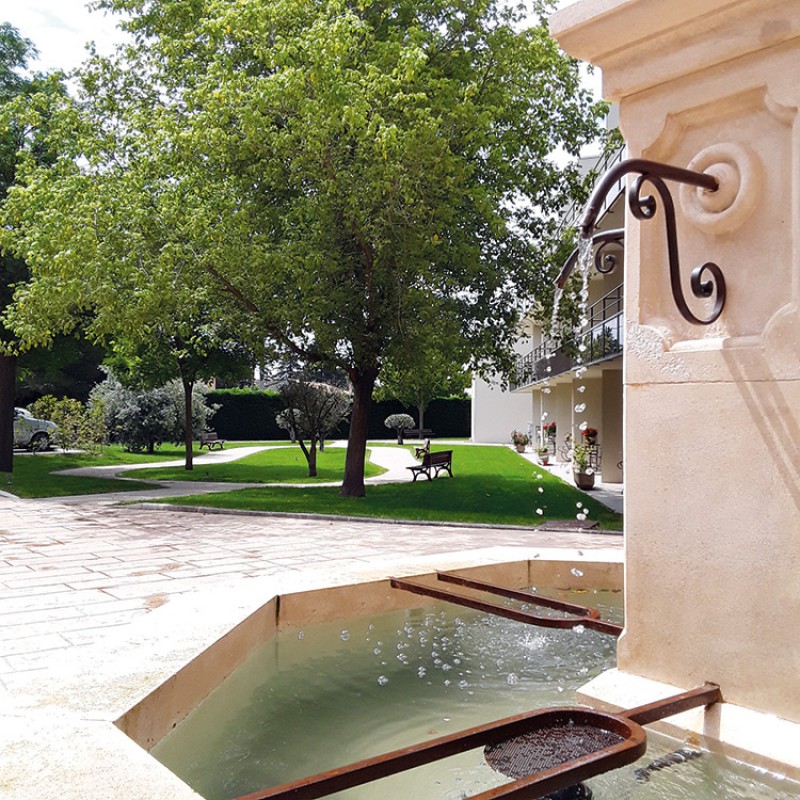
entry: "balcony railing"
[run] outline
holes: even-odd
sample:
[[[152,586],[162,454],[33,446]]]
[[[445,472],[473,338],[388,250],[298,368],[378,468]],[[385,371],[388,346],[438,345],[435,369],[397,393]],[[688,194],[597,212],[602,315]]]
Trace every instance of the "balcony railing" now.
[[[623,146],[616,150],[599,156],[596,163],[592,168],[592,172],[601,178],[614,166],[622,161],[626,154],[626,147]],[[559,233],[572,228],[576,228],[585,211],[585,202],[573,201],[566,209],[562,216],[561,222],[559,226]],[[614,190],[610,191],[604,199],[602,208],[599,217],[603,215],[625,189],[626,177],[621,177]]]
[[[621,284],[587,308],[586,316],[587,324],[572,337],[560,343],[552,340],[545,340],[541,345],[517,359],[515,380],[511,386],[512,390],[538,383],[557,376],[580,366],[588,366],[617,356],[622,352],[624,331],[623,285]]]

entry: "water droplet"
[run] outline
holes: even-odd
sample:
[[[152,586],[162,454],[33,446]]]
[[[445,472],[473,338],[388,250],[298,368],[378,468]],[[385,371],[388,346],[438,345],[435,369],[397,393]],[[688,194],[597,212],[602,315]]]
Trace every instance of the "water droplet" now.
[[[539,472],[536,476],[537,481],[538,480],[542,480],[543,479],[543,475],[540,473]]]
[[[304,633],[303,631],[299,631],[297,634],[297,638],[302,640],[303,638],[304,640]]]
[[[348,630],[342,630],[340,634],[340,639],[343,641],[348,641],[350,638],[350,634]]]
[[[580,509],[582,508],[582,503],[580,502],[579,501],[576,505],[577,508]]]
[[[544,411],[541,416],[541,420],[545,420],[548,416],[549,415],[547,411]]]
[[[579,352],[583,353],[587,351],[587,347],[584,343],[580,344],[578,348]]]
[[[452,665],[451,665],[447,663],[443,663],[442,666],[442,670],[444,671],[448,671],[452,669]]]
[[[582,513],[578,513],[576,516],[577,520],[581,521],[585,521],[587,517],[586,514]]]
[[[370,623],[368,626],[368,631],[374,631],[375,627],[374,624]]]
[[[423,678],[426,674],[426,669],[424,666],[420,666],[417,671],[418,677]]]
[[[547,366],[546,368],[546,372],[548,373],[552,372],[552,368],[551,366]]]
[[[570,570],[571,574],[577,577],[581,577],[585,574],[580,570],[574,567]]]
[[[584,421],[582,421],[579,426],[579,430],[582,431],[586,430],[588,427],[588,422]]]
[[[585,626],[583,625],[578,625],[573,628],[573,629],[575,633],[581,634],[585,632]]]
[[[446,679],[443,683],[444,686],[448,686],[451,685],[451,681],[448,679]]]
[[[543,511],[541,508],[537,508],[536,511],[537,514],[539,515],[543,515],[544,512]]]
[[[557,689],[558,692],[561,693],[564,691],[564,687],[560,686],[558,686]]]
[[[507,683],[510,685],[514,685],[518,683],[519,683],[519,679],[517,675],[514,673],[510,673],[507,677]]]
[[[382,652],[380,647],[376,647],[373,649],[373,653],[376,655],[380,655],[381,653]]]
[[[378,684],[382,686],[387,684],[390,680],[384,675],[380,675],[377,680]]]
[[[583,413],[586,409],[586,404],[584,403],[580,403],[576,405],[575,405],[574,409],[576,413]]]
[[[458,687],[463,690],[467,688],[468,688],[469,684],[467,680],[462,680],[458,682]]]
[[[580,366],[582,367],[577,368],[575,372],[576,377],[579,378],[581,377],[587,372],[588,368],[584,366]]]
[[[541,493],[545,492],[544,491],[544,488],[540,486],[538,488],[538,492]]]
[[[584,385],[579,385],[576,390],[580,393],[584,393],[586,390],[586,386]]]
[[[588,317],[585,316],[580,318],[580,325],[584,327],[588,325],[589,321]]]
[[[550,394],[552,390],[551,389],[546,387],[542,389],[542,393],[548,395]]]

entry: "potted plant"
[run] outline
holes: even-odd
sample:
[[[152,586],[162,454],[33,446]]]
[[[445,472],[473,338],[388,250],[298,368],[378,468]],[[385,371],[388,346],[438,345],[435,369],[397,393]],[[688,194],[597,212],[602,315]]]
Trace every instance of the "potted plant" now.
[[[582,430],[582,436],[585,444],[590,445],[596,445],[597,441],[598,433],[597,429],[590,427],[588,427]]]
[[[543,446],[536,449],[538,464],[545,466],[549,465],[550,448],[547,446]]]
[[[523,453],[529,442],[529,438],[527,434],[514,430],[511,435],[512,442],[518,452]]]
[[[544,425],[543,430],[544,434],[548,440],[554,442],[556,438],[557,434],[557,423],[554,421],[548,424]]]
[[[593,488],[595,483],[595,471],[591,464],[591,447],[585,444],[576,445],[573,451],[573,478],[576,485],[579,489],[589,490]]]

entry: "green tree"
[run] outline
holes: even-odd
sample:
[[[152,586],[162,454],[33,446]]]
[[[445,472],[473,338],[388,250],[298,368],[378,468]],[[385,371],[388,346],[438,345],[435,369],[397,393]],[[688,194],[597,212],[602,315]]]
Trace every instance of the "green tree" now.
[[[127,386],[156,388],[177,376],[183,393],[182,404],[184,416],[181,427],[185,452],[185,470],[193,470],[193,442],[198,429],[193,417],[199,380],[218,377],[228,379],[252,376],[253,360],[251,353],[236,340],[225,335],[220,324],[201,319],[202,311],[193,319],[170,317],[166,325],[163,317],[143,323],[142,327],[132,333],[124,328],[111,346],[113,353],[108,362],[116,374]]]
[[[163,385],[146,388],[133,388],[123,385],[112,371],[107,369],[107,379],[92,389],[89,407],[103,414],[110,441],[122,444],[129,451],[154,453],[156,448],[166,441],[178,443],[185,440],[186,426],[188,417],[190,441],[195,434],[205,430],[208,419],[213,415],[215,408],[208,408],[206,401],[207,388],[202,384],[194,385],[187,412],[186,401],[181,381],[172,380]]]
[[[23,75],[29,60],[37,55],[36,47],[7,21],[0,24],[0,207],[16,178],[20,151],[25,149],[30,157],[40,162],[52,160],[52,154],[41,132],[47,118],[39,115],[34,124],[16,124],[10,109],[29,104],[37,92],[42,94],[63,93],[63,88],[59,76]],[[13,425],[16,387],[18,342],[12,331],[0,323],[0,472],[11,472],[13,468]],[[9,304],[14,285],[28,277],[27,265],[23,259],[4,252],[0,246],[0,310]]]
[[[457,326],[447,319],[439,320],[428,318],[427,324],[423,325],[415,338],[409,337],[406,347],[407,351],[400,360],[394,358],[385,362],[380,375],[380,385],[376,393],[378,399],[392,398],[417,409],[418,417],[417,427],[424,428],[424,414],[431,400],[442,397],[463,395],[471,380],[471,375],[466,365],[470,360],[470,354]],[[420,315],[427,315],[427,309],[420,309]]]
[[[559,144],[572,155],[596,133],[597,108],[579,88],[576,65],[560,54],[540,18],[525,24],[520,13],[495,0],[391,0],[382,2],[222,0],[99,0],[100,9],[128,12],[133,43],[111,61],[96,60],[82,72],[82,107],[63,112],[82,146],[52,169],[30,169],[6,216],[8,242],[19,252],[36,253],[35,279],[20,291],[9,321],[22,336],[34,339],[64,326],[67,315],[91,308],[97,332],[120,313],[120,296],[135,298],[129,321],[142,320],[141,298],[161,313],[160,298],[192,309],[199,296],[255,345],[267,340],[272,358],[294,357],[307,366],[339,367],[347,373],[354,394],[342,495],[363,496],[366,439],[373,389],[385,362],[407,367],[408,344],[424,325],[418,309],[458,326],[474,366],[505,369],[512,363],[511,336],[523,298],[533,295],[550,270],[539,246],[551,236],[558,213],[578,182],[574,168],[559,169],[549,157]],[[46,308],[45,320],[31,309]]]

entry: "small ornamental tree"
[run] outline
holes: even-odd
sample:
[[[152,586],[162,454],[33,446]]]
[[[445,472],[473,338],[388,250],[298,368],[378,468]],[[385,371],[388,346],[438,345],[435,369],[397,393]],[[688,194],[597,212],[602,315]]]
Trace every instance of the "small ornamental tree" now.
[[[279,424],[294,434],[308,463],[308,477],[317,477],[316,455],[318,444],[322,445],[326,435],[348,416],[353,401],[349,392],[329,384],[313,382],[302,379],[292,379],[281,387],[280,394],[286,408],[275,417]]]
[[[403,445],[403,435],[405,430],[414,428],[414,420],[409,414],[393,414],[386,418],[384,422],[385,426],[390,429],[395,431],[397,436],[397,444]]]
[[[65,397],[59,400],[50,394],[30,403],[29,410],[34,417],[51,421],[59,426],[53,435],[53,442],[64,451],[75,449],[95,454],[100,453],[107,438],[103,407],[101,403],[83,405],[79,400]]]

